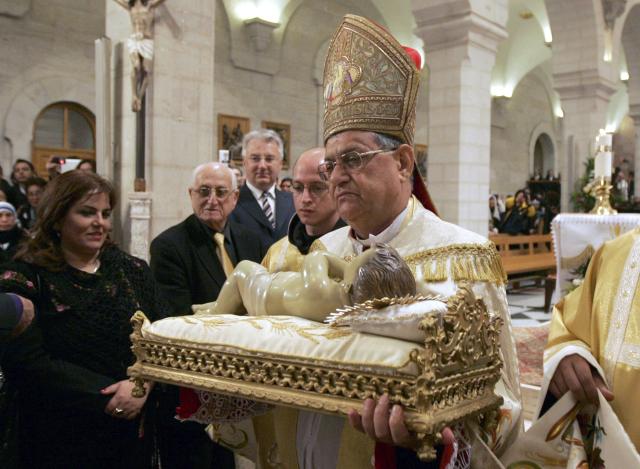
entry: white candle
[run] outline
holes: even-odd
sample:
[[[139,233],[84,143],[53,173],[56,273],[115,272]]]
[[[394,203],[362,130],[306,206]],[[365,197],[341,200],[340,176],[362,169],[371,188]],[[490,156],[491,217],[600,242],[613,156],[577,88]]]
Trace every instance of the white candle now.
[[[604,129],[600,129],[599,134],[597,138],[597,143],[598,149],[602,148],[603,147],[610,149],[612,145],[612,134],[607,134]]]
[[[601,152],[596,155],[595,162],[595,178],[610,178],[612,173],[612,152]]]

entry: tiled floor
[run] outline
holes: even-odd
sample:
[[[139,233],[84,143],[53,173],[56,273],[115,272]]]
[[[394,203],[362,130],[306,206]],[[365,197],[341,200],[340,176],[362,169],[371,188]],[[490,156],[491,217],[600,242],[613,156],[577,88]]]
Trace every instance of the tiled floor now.
[[[535,326],[548,321],[551,319],[551,313],[545,312],[544,307],[544,288],[532,286],[530,287],[525,286],[516,290],[508,290],[507,294],[509,307],[511,315],[513,327]]]

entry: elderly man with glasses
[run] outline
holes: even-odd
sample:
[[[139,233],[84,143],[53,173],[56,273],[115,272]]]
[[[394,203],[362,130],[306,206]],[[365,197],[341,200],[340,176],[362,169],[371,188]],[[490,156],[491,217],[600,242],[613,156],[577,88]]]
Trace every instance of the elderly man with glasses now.
[[[295,212],[291,193],[277,189],[277,180],[282,168],[283,146],[282,140],[276,132],[266,129],[258,129],[248,133],[243,137],[242,149],[243,165],[246,177],[246,183],[240,190],[237,206],[229,218],[242,225],[255,233],[261,241],[265,251],[274,243],[287,234],[288,223]]]
[[[329,184],[322,179],[317,166],[324,161],[325,151],[322,147],[308,150],[302,153],[296,162],[293,171],[292,191],[294,204],[296,212],[289,224],[288,235],[277,242],[270,248],[262,263],[270,272],[287,271],[300,271],[303,259],[303,255],[307,254],[312,243],[321,236],[345,225],[337,213],[335,201],[329,191]]]
[[[195,168],[188,192],[194,213],[180,223],[168,229],[156,237],[151,244],[151,254],[150,265],[162,295],[169,304],[173,315],[191,314],[191,305],[215,301],[228,275],[241,260],[260,262],[265,252],[261,242],[253,233],[227,218],[238,202],[237,180],[235,174],[227,166],[217,163],[205,163]],[[165,425],[161,430],[163,461],[167,461],[167,467],[183,468],[234,468],[233,453],[223,448],[212,444],[204,431],[204,426],[193,422],[178,423],[173,417],[178,400],[177,389],[164,392],[162,397],[167,418],[162,420]]]
[[[504,399],[497,428],[488,434],[473,423],[446,431],[445,442],[452,444],[437,463],[449,467],[469,467],[469,452],[475,467],[498,467],[496,457],[520,432],[522,421],[517,365],[504,286],[506,277],[494,246],[486,238],[439,219],[415,165],[413,142],[415,127],[415,108],[420,78],[418,52],[405,49],[382,27],[362,17],[347,15],[331,40],[324,71],[324,137],[326,157],[318,166],[318,174],[328,185],[339,215],[349,225],[323,235],[312,244],[310,252],[323,250],[349,261],[376,244],[385,243],[396,249],[411,268],[419,294],[452,296],[462,281],[470,282],[476,295],[482,297],[491,312],[502,317],[501,349],[504,365],[496,390]],[[414,453],[415,437],[407,430],[401,405],[390,406],[388,396],[383,396],[376,402],[369,399],[349,414],[349,425],[340,417],[303,412],[293,415],[275,415],[272,432],[276,439],[269,454],[270,460],[283,462],[282,467],[335,468],[369,467],[375,454],[375,468],[430,467],[418,463]],[[451,450],[454,433],[458,450]]]

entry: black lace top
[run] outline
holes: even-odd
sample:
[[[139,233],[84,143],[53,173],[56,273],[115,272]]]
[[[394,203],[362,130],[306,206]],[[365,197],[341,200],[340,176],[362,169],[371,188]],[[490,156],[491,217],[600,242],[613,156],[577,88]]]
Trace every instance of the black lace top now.
[[[45,348],[52,358],[70,362],[111,378],[115,381],[126,378],[126,369],[133,361],[129,336],[132,330],[129,319],[136,310],[142,310],[151,321],[166,316],[167,310],[159,298],[150,269],[144,261],[126,254],[113,245],[104,249],[100,257],[100,269],[93,275],[68,266],[61,272],[51,272],[40,267],[20,262],[5,265],[5,270],[0,276],[0,290],[19,294],[32,300],[36,308],[36,315],[43,335]]]

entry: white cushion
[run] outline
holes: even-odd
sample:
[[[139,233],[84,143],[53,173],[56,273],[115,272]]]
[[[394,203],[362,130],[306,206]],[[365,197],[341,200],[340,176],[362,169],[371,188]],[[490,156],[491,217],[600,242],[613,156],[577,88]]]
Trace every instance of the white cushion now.
[[[394,304],[378,309],[367,309],[359,307],[346,308],[343,312],[335,313],[326,321],[336,326],[349,326],[353,331],[379,335],[424,344],[424,332],[420,330],[419,325],[426,315],[433,314],[444,315],[447,311],[447,305],[445,301],[437,300],[425,300],[407,304]]]
[[[251,317],[224,314],[208,316],[204,315],[173,317],[150,323],[146,321],[141,330],[144,338],[182,345],[192,345],[210,350],[278,358],[292,357],[298,362],[308,362],[315,365],[337,366],[345,370],[353,369],[362,372],[370,371],[383,374],[418,374],[418,369],[410,354],[416,349],[416,344],[396,339],[355,332],[342,328],[337,328],[302,318],[289,316],[269,316]]]

